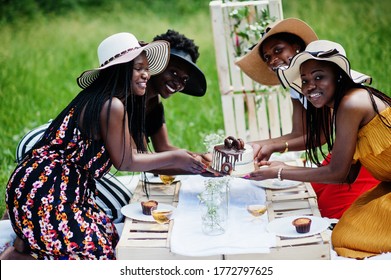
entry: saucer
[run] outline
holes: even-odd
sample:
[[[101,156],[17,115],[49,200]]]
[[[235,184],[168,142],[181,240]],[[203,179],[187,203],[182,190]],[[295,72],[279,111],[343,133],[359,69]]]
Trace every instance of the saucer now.
[[[153,219],[152,215],[147,215],[143,214],[140,202],[135,202],[130,204],[129,204],[121,208],[121,213],[125,216],[129,218],[141,221],[154,222],[155,222],[154,217]],[[157,207],[158,210],[161,209],[173,210],[176,209],[174,206],[167,204],[159,203]]]

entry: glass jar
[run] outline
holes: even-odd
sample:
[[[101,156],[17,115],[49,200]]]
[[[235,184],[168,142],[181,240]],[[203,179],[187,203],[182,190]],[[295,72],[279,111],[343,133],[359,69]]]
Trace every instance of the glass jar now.
[[[205,190],[199,194],[202,225],[202,230],[204,234],[211,235],[219,235],[225,233],[227,226],[228,217],[229,199],[229,186],[227,180],[217,179],[209,179],[205,181]]]

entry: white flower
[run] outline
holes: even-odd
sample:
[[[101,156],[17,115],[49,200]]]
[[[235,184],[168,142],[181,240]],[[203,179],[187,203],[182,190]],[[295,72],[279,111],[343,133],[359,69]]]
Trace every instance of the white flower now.
[[[205,136],[203,142],[205,146],[207,151],[211,153],[213,152],[213,148],[217,145],[223,143],[225,137],[224,132],[223,130],[220,130],[216,133],[212,133]]]

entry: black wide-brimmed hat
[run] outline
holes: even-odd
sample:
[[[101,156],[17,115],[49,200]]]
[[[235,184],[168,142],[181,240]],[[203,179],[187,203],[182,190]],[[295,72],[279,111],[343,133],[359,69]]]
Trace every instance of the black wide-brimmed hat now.
[[[173,48],[170,49],[170,55],[179,59],[188,66],[189,70],[189,77],[183,90],[181,91],[182,93],[194,96],[202,96],[205,94],[207,87],[205,76],[198,66],[193,62],[189,53],[184,50]]]

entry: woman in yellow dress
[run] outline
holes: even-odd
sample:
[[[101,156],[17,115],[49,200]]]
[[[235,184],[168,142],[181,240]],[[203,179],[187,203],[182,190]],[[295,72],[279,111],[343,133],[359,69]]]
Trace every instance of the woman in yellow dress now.
[[[391,251],[391,98],[378,90],[371,87],[355,83],[351,77],[358,75],[351,69],[349,60],[341,52],[342,46],[334,42],[323,40],[318,40],[308,44],[304,52],[297,54],[292,60],[288,68],[278,70],[278,74],[281,81],[286,87],[290,86],[303,94],[309,101],[306,114],[307,122],[306,148],[309,159],[313,161],[324,152],[318,148],[322,137],[326,137],[328,151],[332,153],[331,162],[327,165],[316,168],[296,167],[286,165],[281,162],[275,162],[265,161],[259,164],[270,167],[260,169],[245,177],[254,180],[262,180],[272,178],[329,183],[354,182],[360,166],[364,166],[375,178],[381,181],[377,186],[361,195],[342,216],[332,233],[332,241],[335,251],[341,256],[360,259]]]
[[[279,21],[274,22],[265,28],[265,32],[257,44],[245,55],[236,61],[236,65],[253,80],[264,85],[272,86],[281,84],[275,70],[280,67],[287,67],[294,56],[303,51],[309,43],[318,39],[317,35],[309,25],[297,18],[287,18]],[[354,183],[350,184],[330,184],[310,182],[316,194],[319,208],[322,217],[335,218],[340,219],[342,215],[361,194],[372,188],[379,183],[365,168],[361,168]],[[292,128],[291,132],[279,137],[254,141],[251,143],[259,145],[259,150],[255,149],[257,154],[256,161],[268,160],[273,153],[291,151],[301,151],[305,149],[305,144],[303,140],[305,137],[305,129],[307,101],[305,97],[290,87],[290,95],[292,103]],[[353,71],[354,76],[352,77],[355,82],[362,83],[371,81],[370,77]],[[329,153],[323,161],[312,163],[319,165],[328,165],[331,156]]]

